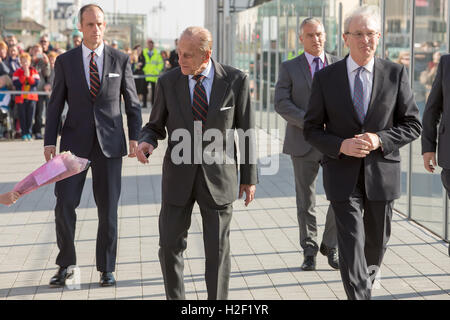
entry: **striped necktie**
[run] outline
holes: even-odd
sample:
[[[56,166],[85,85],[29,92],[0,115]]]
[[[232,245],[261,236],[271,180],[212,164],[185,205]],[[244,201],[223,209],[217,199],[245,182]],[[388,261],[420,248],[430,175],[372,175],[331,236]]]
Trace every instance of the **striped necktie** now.
[[[197,82],[194,88],[193,101],[192,109],[193,113],[194,121],[202,121],[202,127],[204,127],[207,118],[208,106],[208,102],[206,92],[204,87],[202,84],[202,80],[206,77],[203,75],[196,75],[192,78]]]
[[[95,53],[93,50],[91,53],[91,57],[89,66],[90,86],[90,93],[93,100],[95,99],[99,91],[100,85],[100,81],[99,77],[98,68],[94,58],[95,57]]]
[[[360,77],[362,70],[363,72],[363,67],[359,67],[357,70],[357,74],[356,74],[354,82],[353,103],[359,118],[361,124],[364,123],[365,114],[364,107],[364,96],[363,85],[362,81]]]

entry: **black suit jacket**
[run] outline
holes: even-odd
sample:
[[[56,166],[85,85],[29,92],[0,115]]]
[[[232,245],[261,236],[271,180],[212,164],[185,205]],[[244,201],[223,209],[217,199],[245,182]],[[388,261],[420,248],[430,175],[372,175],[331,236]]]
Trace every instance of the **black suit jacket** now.
[[[240,184],[257,184],[257,171],[255,162],[249,161],[250,149],[255,152],[255,139],[247,139],[245,144],[240,150],[246,154],[246,160],[241,155],[241,164],[237,163],[236,153],[234,151],[233,164],[216,163],[208,164],[195,164],[193,159],[194,151],[194,143],[192,139],[194,135],[194,122],[188,81],[188,76],[183,75],[179,67],[162,75],[159,79],[156,86],[155,102],[148,122],[142,130],[139,141],[150,143],[157,148],[158,140],[166,138],[166,128],[168,135],[168,146],[163,162],[162,195],[163,201],[175,205],[182,206],[186,204],[191,195],[196,176],[198,170],[202,170],[209,190],[214,201],[219,205],[229,204],[236,199],[238,191],[238,182],[237,173],[240,168]],[[251,106],[248,77],[242,72],[234,68],[220,64],[214,61],[213,66],[215,71],[205,126],[205,130],[212,129],[218,130],[223,136],[231,132],[231,144],[236,152],[233,139],[234,129],[241,129],[245,131],[255,128],[255,113]],[[174,163],[171,155],[176,145],[182,142],[174,133],[178,129],[186,129],[182,132],[189,133],[190,139],[190,151],[191,157],[188,163]],[[202,152],[209,145],[210,141],[204,141],[201,145]],[[224,141],[222,154],[225,160],[226,145]]]
[[[400,185],[400,157],[399,148],[419,137],[421,130],[418,110],[409,84],[406,70],[403,66],[388,61],[375,58],[372,94],[364,123],[360,124],[352,101],[345,59],[331,65],[315,74],[313,82],[311,96],[305,118],[304,134],[307,141],[324,154],[323,161],[323,175],[325,191],[328,199],[334,201],[342,201],[347,200],[354,189],[358,179],[361,166],[364,166],[366,193],[369,199],[375,201],[386,201],[399,198],[401,194]],[[362,159],[344,155],[339,152],[342,141],[364,132],[376,133],[381,138],[383,147],[371,152],[366,158]]]
[[[108,46],[104,47],[104,59],[101,85],[97,98],[93,101],[90,95],[89,86],[86,80],[82,56],[82,47],[80,46],[59,56],[55,63],[55,77],[52,91],[47,110],[44,145],[56,145],[59,122],[66,100],[69,108],[61,134],[60,151],[70,151],[78,156],[85,157],[89,156],[96,134],[100,146],[105,156],[109,158],[123,157],[127,152],[127,148],[120,105],[121,95],[123,95],[127,117],[129,140],[137,140],[142,124],[140,105],[137,95],[128,56]]]
[[[436,147],[438,150],[438,164],[443,168],[450,169],[450,148],[448,147],[450,142],[450,83],[450,55],[445,55],[441,57],[437,72],[423,115],[422,153],[429,152],[436,152]]]

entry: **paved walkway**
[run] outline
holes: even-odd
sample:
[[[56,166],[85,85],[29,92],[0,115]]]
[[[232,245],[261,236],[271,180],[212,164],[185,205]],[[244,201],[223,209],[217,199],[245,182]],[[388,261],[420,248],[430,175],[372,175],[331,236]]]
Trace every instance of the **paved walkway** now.
[[[99,276],[95,266],[95,251],[97,216],[89,172],[78,213],[76,239],[78,262],[81,272],[81,290],[49,289],[47,283],[56,270],[55,261],[57,253],[53,208],[55,204],[52,186],[44,187],[26,196],[10,207],[0,207],[0,299],[165,299],[163,283],[158,257],[158,217],[160,206],[161,163],[165,148],[162,143],[152,156],[150,165],[141,165],[134,159],[124,159],[122,192],[119,210],[119,237],[116,275],[117,285],[111,288],[100,288],[98,284]],[[346,299],[339,272],[331,269],[323,256],[318,255],[316,271],[306,272],[299,269],[303,259],[298,240],[298,234],[293,174],[290,159],[284,155],[280,155],[279,174],[261,176],[255,201],[247,208],[243,205],[243,200],[235,201],[231,232],[232,267],[229,299]],[[373,291],[374,299],[450,299],[450,260],[445,242],[399,214],[395,214],[393,220],[392,235],[381,271],[381,286]],[[0,192],[10,191],[15,183],[43,163],[42,141],[23,142],[18,140],[11,142],[0,142]],[[195,207],[188,239],[188,248],[185,253],[185,285],[188,299],[206,299],[206,289],[204,278],[204,255],[200,211]],[[323,232],[327,202],[319,185],[319,196],[317,201],[319,232]],[[264,137],[260,137],[260,150],[264,150]],[[144,114],[144,121],[148,120],[148,114]],[[280,150],[272,150],[276,155]]]

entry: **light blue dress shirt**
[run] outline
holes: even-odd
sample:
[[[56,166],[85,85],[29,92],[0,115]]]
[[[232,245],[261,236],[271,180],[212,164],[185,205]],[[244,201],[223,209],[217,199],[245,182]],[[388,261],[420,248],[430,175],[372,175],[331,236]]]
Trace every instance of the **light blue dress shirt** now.
[[[82,42],[82,48],[83,62],[86,80],[89,88],[90,88],[90,80],[89,67],[91,56],[91,54],[92,50],[88,48]],[[96,54],[94,58],[95,61],[97,65],[100,80],[101,78],[102,80],[104,53],[104,43],[102,42],[100,46],[96,49],[94,51]]]
[[[202,84],[205,89],[207,97],[208,103],[209,105],[213,81],[215,72],[211,58],[208,63],[206,68],[201,74],[205,76],[206,77],[202,80]],[[189,75],[189,86],[190,92],[191,104],[193,104],[193,100],[194,88],[197,82],[193,79],[193,75]]]
[[[366,115],[367,113],[372,91],[373,77],[374,61],[374,57],[369,63],[365,65],[361,71],[360,76],[363,85],[364,103],[364,111]],[[353,98],[354,87],[354,83],[355,77],[357,73],[357,70],[360,66],[352,59],[351,55],[349,55],[346,62],[347,64],[347,69],[349,82],[351,93],[351,97]]]

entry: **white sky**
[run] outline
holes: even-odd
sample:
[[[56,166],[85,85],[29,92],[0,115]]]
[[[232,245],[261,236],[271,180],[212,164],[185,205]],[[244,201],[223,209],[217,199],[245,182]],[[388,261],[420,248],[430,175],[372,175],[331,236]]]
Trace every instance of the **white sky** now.
[[[147,14],[148,32],[148,36],[156,40],[161,36],[162,39],[176,39],[184,29],[189,26],[204,26],[204,14],[205,0],[82,0],[81,4],[95,3],[101,6],[105,12],[114,12],[114,7],[116,3],[117,12],[122,13],[134,13]],[[155,14],[151,13],[153,7],[158,7],[160,2],[165,9]]]

